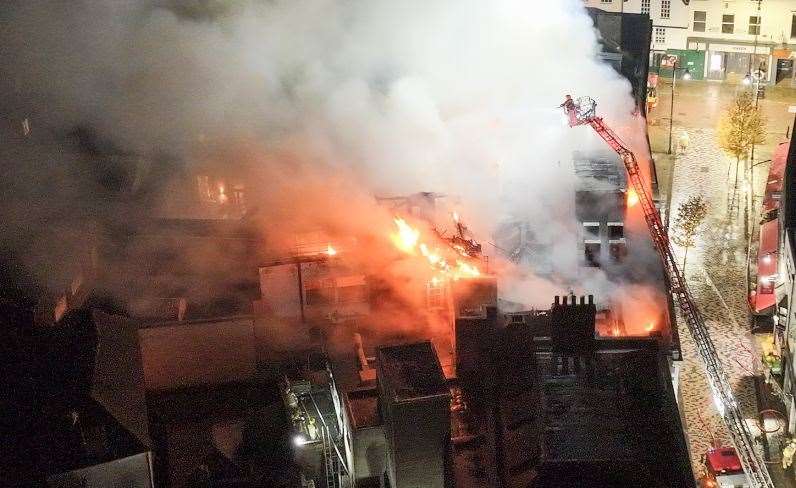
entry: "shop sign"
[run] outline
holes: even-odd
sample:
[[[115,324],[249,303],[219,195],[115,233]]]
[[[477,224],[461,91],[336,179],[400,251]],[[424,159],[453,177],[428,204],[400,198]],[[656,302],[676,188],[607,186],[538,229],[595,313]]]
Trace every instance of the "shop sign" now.
[[[746,53],[767,54],[770,52],[770,48],[766,46],[757,46],[756,49],[754,45],[742,45],[720,44],[711,44],[710,48],[713,51],[725,52]]]

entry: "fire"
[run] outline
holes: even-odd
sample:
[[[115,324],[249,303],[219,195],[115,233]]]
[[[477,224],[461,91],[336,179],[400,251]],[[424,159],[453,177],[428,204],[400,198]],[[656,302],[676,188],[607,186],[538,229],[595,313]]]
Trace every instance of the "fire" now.
[[[332,244],[327,244],[326,254],[330,256],[334,256],[337,254],[337,250],[330,245]]]
[[[476,267],[464,262],[460,260],[457,260],[457,272],[459,276],[468,277],[476,277],[480,275],[480,271]]]
[[[459,221],[459,215],[458,213],[454,211],[452,214],[452,219],[453,217],[454,222],[458,223]]]
[[[444,277],[455,280],[480,276],[480,271],[475,265],[458,258],[455,254],[465,258],[470,258],[463,247],[458,245],[446,246],[442,250],[438,247],[431,248],[428,243],[420,241],[420,231],[409,225],[404,219],[397,217],[393,219],[398,231],[390,234],[390,239],[398,249],[408,254],[414,255],[418,253],[427,260],[432,269],[439,271]],[[443,254],[447,251],[448,258]],[[437,276],[432,279],[439,281]]]
[[[645,331],[649,333],[654,331],[655,329],[655,325],[653,322],[649,322],[645,327]]]
[[[413,254],[418,243],[420,232],[407,224],[405,220],[396,217],[394,220],[399,232],[389,235],[394,244],[401,250],[408,253]]]
[[[639,203],[639,197],[635,190],[633,188],[629,188],[627,192],[627,205],[628,207],[632,207]]]

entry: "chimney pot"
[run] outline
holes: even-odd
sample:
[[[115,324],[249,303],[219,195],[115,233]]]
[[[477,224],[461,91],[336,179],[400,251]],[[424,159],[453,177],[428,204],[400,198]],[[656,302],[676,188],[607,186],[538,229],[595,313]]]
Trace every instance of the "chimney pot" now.
[[[560,298],[557,294],[555,297],[554,295],[554,305],[557,306],[560,304]]]
[[[562,304],[565,306],[566,306],[568,301],[568,297],[565,295],[564,297],[563,295],[563,300]]]
[[[585,296],[580,296],[580,305],[584,305],[585,303]]]
[[[588,296],[588,304],[591,305],[593,304],[593,296],[594,295],[590,294]]]

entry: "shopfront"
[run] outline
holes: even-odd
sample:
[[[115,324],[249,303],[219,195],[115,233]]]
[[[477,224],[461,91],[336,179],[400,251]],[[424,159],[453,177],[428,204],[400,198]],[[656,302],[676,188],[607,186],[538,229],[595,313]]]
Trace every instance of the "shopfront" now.
[[[758,76],[761,81],[766,83],[770,81],[776,70],[772,63],[771,50],[770,46],[749,44],[731,44],[720,42],[714,42],[710,40],[689,40],[688,45],[689,49],[705,50],[705,68],[704,75],[706,79],[735,82],[739,82],[748,74]]]
[[[772,53],[772,57],[774,61],[773,82],[776,84],[796,87],[796,69],[794,57],[796,53],[787,47],[773,50]]]

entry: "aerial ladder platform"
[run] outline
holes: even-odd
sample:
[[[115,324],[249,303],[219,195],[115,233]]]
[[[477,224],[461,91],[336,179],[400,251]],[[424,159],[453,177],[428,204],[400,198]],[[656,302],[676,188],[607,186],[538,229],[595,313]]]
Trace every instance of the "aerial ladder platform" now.
[[[570,127],[589,125],[621,157],[633,188],[638,196],[653,243],[661,259],[669,284],[670,292],[684,319],[706,369],[706,376],[718,410],[726,426],[751,485],[756,488],[774,488],[764,461],[756,449],[754,439],[744,419],[718,355],[704,319],[696,305],[670,246],[667,231],[663,225],[650,193],[646,188],[635,156],[620,139],[604,122],[602,118],[596,116],[596,104],[590,97],[583,97],[575,101],[568,94],[561,107],[565,109]]]

